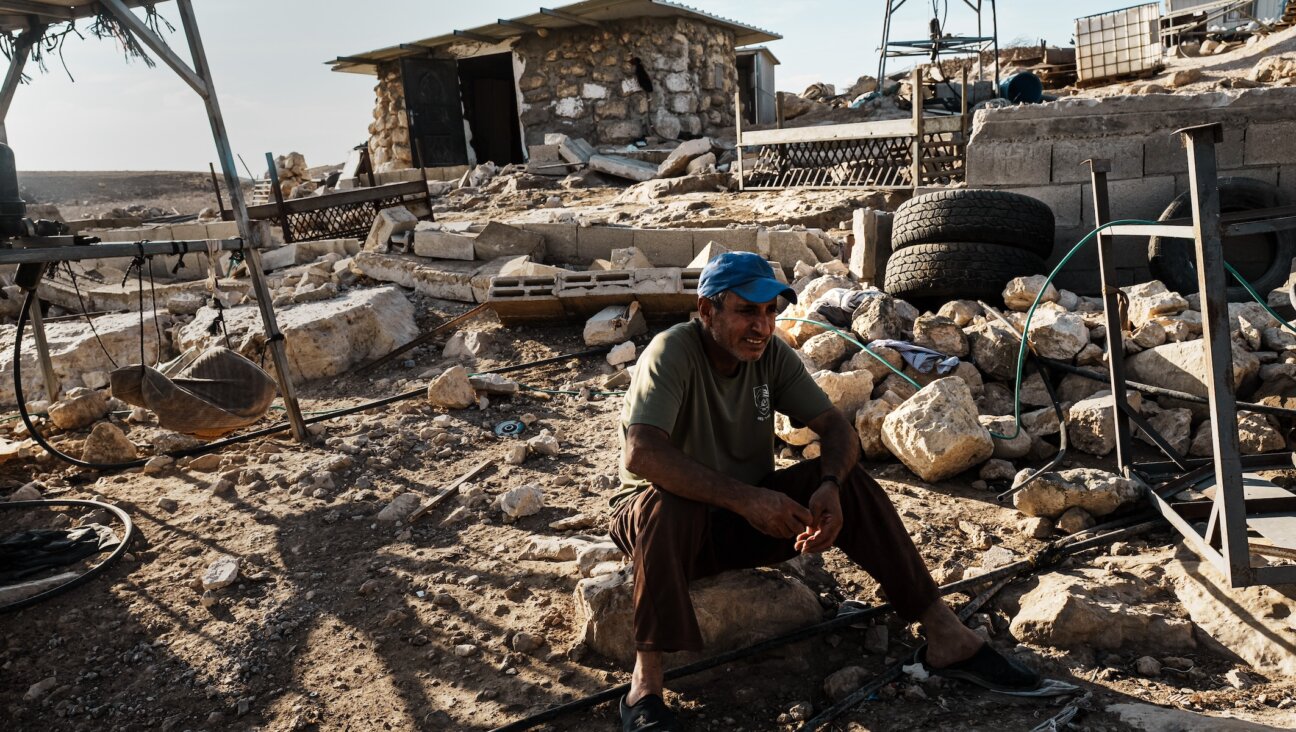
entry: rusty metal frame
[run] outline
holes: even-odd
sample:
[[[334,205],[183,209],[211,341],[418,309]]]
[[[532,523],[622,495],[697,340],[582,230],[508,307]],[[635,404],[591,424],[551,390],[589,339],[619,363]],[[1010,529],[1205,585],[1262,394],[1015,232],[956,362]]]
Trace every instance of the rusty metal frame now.
[[[175,0],[192,60],[187,64],[131,10],[134,0],[101,0],[97,7],[116,18],[142,43],[155,53],[198,94],[204,102],[241,239],[222,242],[222,249],[237,244],[247,258],[253,286],[275,369],[280,392],[296,440],[305,441],[308,436],[289,371],[284,336],[278,327],[271,296],[260,262],[260,250],[263,246],[260,230],[251,226],[247,208],[234,164],[234,157],[216,93],[191,0]],[[61,262],[92,258],[132,256],[147,249],[143,244],[131,245],[132,252],[122,254],[110,244],[74,245],[75,239],[66,236],[66,242],[48,238],[14,239],[9,249],[0,249],[0,264],[33,261]],[[0,93],[6,103],[0,111],[0,130],[28,54],[18,52],[10,62],[10,69]],[[50,365],[49,349],[41,346],[44,341],[43,323],[34,318],[33,323],[39,359],[43,369]],[[151,244],[170,248],[183,242],[153,242]],[[33,16],[30,27],[34,30],[41,18]]]
[[[1117,458],[1122,473],[1139,477],[1181,473],[1147,492],[1154,507],[1177,529],[1191,548],[1220,571],[1232,587],[1296,582],[1296,566],[1252,567],[1248,527],[1248,508],[1258,515],[1296,507],[1296,494],[1290,499],[1247,500],[1243,480],[1245,469],[1291,464],[1290,452],[1242,457],[1236,428],[1238,411],[1232,375],[1233,364],[1222,240],[1225,235],[1296,228],[1296,219],[1290,207],[1220,216],[1216,145],[1223,140],[1223,125],[1218,123],[1177,130],[1187,151],[1192,212],[1191,223],[1165,222],[1154,225],[1124,225],[1108,228],[1098,239],[1112,390],[1115,400],[1118,439]],[[1208,461],[1137,464],[1130,461],[1128,428],[1122,429],[1126,384],[1121,334],[1109,249],[1111,236],[1160,236],[1193,240],[1203,312],[1203,338],[1206,344],[1208,401],[1213,434],[1213,457]],[[1101,224],[1110,220],[1106,174],[1110,169],[1110,161],[1090,160],[1096,221]],[[1216,494],[1211,501],[1170,502],[1173,495],[1206,480],[1212,481]],[[1192,521],[1206,514],[1210,516],[1204,532],[1193,526]],[[1188,465],[1202,466],[1185,472]]]

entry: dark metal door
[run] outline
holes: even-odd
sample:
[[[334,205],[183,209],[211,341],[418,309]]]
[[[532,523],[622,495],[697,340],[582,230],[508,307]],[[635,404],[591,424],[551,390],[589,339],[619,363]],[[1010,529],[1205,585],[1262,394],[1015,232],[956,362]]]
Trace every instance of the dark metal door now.
[[[453,60],[433,59],[407,59],[402,61],[402,72],[415,164],[424,167],[466,165],[468,161],[463,116],[460,94],[457,62]]]

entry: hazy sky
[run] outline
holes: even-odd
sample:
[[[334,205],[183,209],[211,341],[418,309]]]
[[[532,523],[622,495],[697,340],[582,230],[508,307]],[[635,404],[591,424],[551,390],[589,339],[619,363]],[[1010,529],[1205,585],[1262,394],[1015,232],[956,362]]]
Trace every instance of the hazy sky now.
[[[193,0],[234,148],[260,176],[266,152],[301,151],[312,166],[342,161],[350,148],[365,141],[373,103],[373,77],[329,72],[325,60],[537,12],[543,0],[484,0],[468,3],[439,0]],[[45,74],[28,65],[33,84],[20,87],[6,122],[20,170],[204,170],[216,156],[200,99],[163,64],[151,70],[138,60],[126,64],[115,41],[69,38],[63,54],[74,84],[54,57]],[[817,80],[846,85],[862,74],[875,74],[884,0],[690,0],[694,7],[780,33],[784,38],[769,45],[783,64],[776,69],[779,89],[798,92]],[[1076,0],[1064,4],[1031,0],[1000,0],[1000,41],[1046,39],[1057,46],[1069,44],[1075,17],[1127,6],[1131,0]],[[932,0],[909,0],[898,13],[892,39],[925,38]],[[947,31],[975,35],[975,16],[961,0],[949,0]],[[179,27],[175,5],[162,1],[159,11]],[[187,48],[178,30],[166,38],[187,58]]]

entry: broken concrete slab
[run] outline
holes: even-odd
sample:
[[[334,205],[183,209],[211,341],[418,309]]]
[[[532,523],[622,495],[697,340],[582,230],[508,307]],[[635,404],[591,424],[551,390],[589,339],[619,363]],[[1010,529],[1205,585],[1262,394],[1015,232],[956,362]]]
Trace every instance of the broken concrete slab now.
[[[586,345],[591,346],[616,345],[647,332],[647,326],[637,301],[625,306],[610,306],[600,311],[586,322],[583,332],[583,338]]]
[[[659,166],[656,175],[660,178],[670,178],[683,174],[692,160],[710,152],[713,146],[712,140],[708,137],[704,137],[683,142],[673,150]]]
[[[1125,505],[1142,498],[1143,490],[1139,484],[1127,478],[1101,470],[1085,468],[1075,468],[1054,472],[1048,472],[1029,482],[1013,496],[1013,505],[1025,515],[1055,518],[1071,508],[1078,507],[1097,517],[1105,516]]]
[[[723,245],[713,241],[709,241],[687,266],[689,268],[695,268],[699,269],[703,268],[713,259],[732,250]]]
[[[530,277],[555,276],[561,273],[570,271],[563,268],[544,264],[533,261],[530,257],[525,255],[518,257],[505,259],[499,270],[498,277]]]
[[[525,255],[531,256],[533,260],[542,261],[545,255],[545,241],[543,235],[497,221],[490,221],[477,237],[474,246],[476,259],[484,260]]]
[[[381,210],[375,218],[364,244],[363,249],[367,251],[387,251],[392,235],[402,232],[413,231],[418,223],[418,218],[406,208],[402,206]]]
[[[563,135],[561,141],[558,142],[558,154],[564,160],[572,164],[585,165],[589,164],[592,157],[597,154],[595,148],[582,138],[573,138]]]
[[[630,247],[619,249],[613,249],[610,255],[609,260],[615,270],[628,270],[654,267],[653,262],[640,250],[636,247]]]
[[[413,233],[413,253],[419,256],[441,259],[448,259],[470,261],[476,259],[476,238],[444,230],[416,229]]]
[[[391,285],[373,288],[353,290],[335,299],[277,309],[278,323],[284,334],[290,374],[295,384],[341,374],[357,365],[387,354],[418,336],[420,332],[415,322],[413,305],[399,288]],[[256,360],[266,340],[259,311],[254,305],[225,309],[224,316],[230,338],[242,355]],[[219,326],[215,326],[216,311],[204,307],[191,323],[179,330],[177,347],[202,349],[225,344]]]
[[[589,168],[595,171],[640,182],[648,181],[657,177],[658,167],[649,163],[615,155],[593,154],[588,161]]]
[[[261,257],[263,270],[268,272],[301,264],[311,263],[330,253],[335,253],[343,257],[354,255],[360,251],[360,241],[356,239],[334,239],[326,240],[295,242],[277,248],[264,251]]]
[[[352,260],[351,270],[357,274],[376,280],[400,285],[430,297],[467,302],[486,302],[491,284],[491,280],[511,258],[504,257],[483,263],[458,260],[434,260],[411,255],[362,252]]]

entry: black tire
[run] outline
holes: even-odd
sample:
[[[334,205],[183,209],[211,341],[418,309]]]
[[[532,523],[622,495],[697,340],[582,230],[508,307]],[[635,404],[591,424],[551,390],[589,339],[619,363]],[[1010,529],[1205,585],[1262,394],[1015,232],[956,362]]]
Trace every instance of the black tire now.
[[[1006,191],[965,189],[932,192],[914,198],[898,207],[893,221],[891,243],[893,251],[899,251],[912,246],[953,241],[982,242],[1026,251],[1046,259],[1052,254],[1055,231],[1054,215],[1046,204],[1030,197]]]
[[[1285,230],[1270,233],[1224,238],[1223,243],[1225,259],[1247,278],[1262,297],[1285,284],[1296,252],[1296,231]],[[1195,246],[1191,240],[1152,237],[1149,242],[1148,255],[1151,274],[1171,290],[1184,295],[1198,292]],[[1219,183],[1221,213],[1230,213],[1289,205],[1290,197],[1274,185],[1250,178],[1220,178]],[[1190,195],[1186,192],[1173,200],[1160,217],[1161,221],[1192,216]],[[1250,294],[1228,274],[1228,301],[1250,301]]]
[[[1001,303],[1003,288],[1014,277],[1045,273],[1045,263],[1041,258],[1016,248],[993,244],[966,242],[946,242],[914,245],[893,253],[886,264],[884,286],[886,292],[894,296],[916,301],[931,299],[977,299]]]

